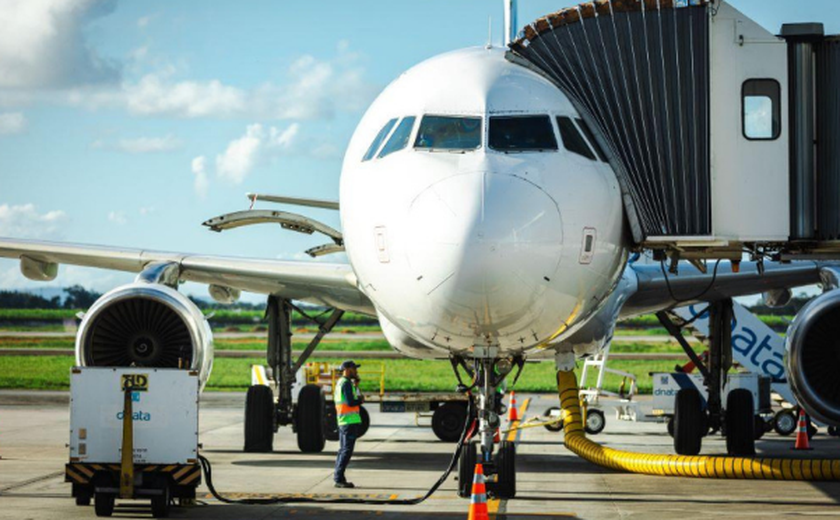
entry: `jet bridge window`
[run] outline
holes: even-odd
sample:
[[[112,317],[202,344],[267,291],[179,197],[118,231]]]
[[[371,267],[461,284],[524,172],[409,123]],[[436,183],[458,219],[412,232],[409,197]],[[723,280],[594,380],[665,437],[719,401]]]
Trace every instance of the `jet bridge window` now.
[[[454,150],[465,151],[479,148],[481,146],[482,126],[480,117],[458,117],[425,115],[422,119],[418,133],[414,144],[415,148],[433,150]]]
[[[407,146],[416,118],[412,116],[403,119],[400,123],[378,155],[378,158],[382,158],[390,154],[403,149]]]
[[[586,141],[577,128],[571,118],[563,116],[558,116],[557,121],[561,138],[566,149],[572,152],[580,155],[594,161],[597,158],[588,145]]]
[[[781,86],[775,79],[751,79],[744,82],[742,88],[742,127],[744,138],[751,140],[776,140],[781,134]]]
[[[489,122],[489,137],[488,146],[492,149],[505,152],[530,151],[545,151],[558,149],[557,143],[549,115],[537,115],[535,116],[520,116],[510,117],[506,116],[490,117]]]
[[[374,139],[361,161],[367,161],[373,158],[384,140],[388,135],[398,119],[394,118],[387,122]]]

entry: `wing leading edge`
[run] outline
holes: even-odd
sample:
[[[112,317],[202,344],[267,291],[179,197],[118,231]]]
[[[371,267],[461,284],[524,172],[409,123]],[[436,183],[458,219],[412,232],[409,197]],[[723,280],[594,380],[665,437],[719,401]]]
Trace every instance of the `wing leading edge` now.
[[[131,272],[141,272],[149,263],[170,262],[179,264],[181,280],[220,285],[252,292],[277,295],[288,298],[372,315],[376,312],[367,297],[358,289],[354,272],[348,264],[331,264],[316,262],[297,262],[263,259],[203,255],[56,242],[0,238],[0,257],[32,261],[48,264],[66,264]]]

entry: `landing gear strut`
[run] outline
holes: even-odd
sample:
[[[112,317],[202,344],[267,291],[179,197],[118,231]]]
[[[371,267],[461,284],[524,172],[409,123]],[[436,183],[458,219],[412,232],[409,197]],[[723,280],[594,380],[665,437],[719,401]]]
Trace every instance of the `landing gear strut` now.
[[[297,403],[293,403],[293,387],[296,382],[296,375],[326,334],[332,330],[343,314],[341,310],[333,310],[326,320],[321,322],[295,307],[290,301],[269,295],[266,312],[268,323],[267,361],[271,378],[275,383],[273,392],[271,386],[257,385],[250,387],[246,399],[245,430],[245,451],[260,452],[270,452],[273,448],[273,435],[282,426],[290,426],[297,435],[298,448],[305,453],[321,452],[325,444],[325,417],[326,403],[320,387],[316,385],[306,385],[301,388]],[[292,341],[291,316],[293,309],[319,325],[319,331],[295,361],[292,356]]]
[[[493,496],[506,499],[514,497],[516,492],[515,453],[514,442],[503,441],[494,455],[495,444],[501,423],[500,415],[502,408],[501,395],[498,389],[512,369],[515,363],[519,368],[516,378],[517,380],[525,361],[520,358],[497,358],[497,349],[490,347],[476,347],[474,364],[470,372],[474,379],[473,390],[475,396],[478,424],[477,434],[478,442],[468,441],[463,447],[459,461],[459,496],[469,497],[475,464],[482,463],[487,481],[487,492]],[[465,365],[461,359],[461,366]]]

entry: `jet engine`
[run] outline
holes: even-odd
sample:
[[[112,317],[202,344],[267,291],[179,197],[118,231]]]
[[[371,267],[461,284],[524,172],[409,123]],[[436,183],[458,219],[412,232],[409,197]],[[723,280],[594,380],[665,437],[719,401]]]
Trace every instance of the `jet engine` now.
[[[791,387],[799,403],[809,415],[818,421],[832,425],[840,425],[840,290],[836,289],[825,293],[812,300],[801,309],[788,329],[786,341],[787,357],[787,372]]]
[[[185,296],[166,285],[140,282],[119,287],[107,293],[94,303],[82,320],[76,339],[76,362],[78,366],[111,367],[179,368],[198,371],[202,389],[212,369],[213,353],[212,332],[201,311]]]

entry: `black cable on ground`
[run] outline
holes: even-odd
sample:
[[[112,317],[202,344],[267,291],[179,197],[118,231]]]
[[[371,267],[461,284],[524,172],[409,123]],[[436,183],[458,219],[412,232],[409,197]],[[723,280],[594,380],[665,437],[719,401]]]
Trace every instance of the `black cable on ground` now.
[[[348,497],[336,498],[319,498],[290,495],[272,496],[264,498],[256,498],[236,499],[226,498],[217,492],[213,483],[212,468],[208,459],[201,455],[198,456],[204,475],[206,485],[212,495],[221,502],[231,504],[262,505],[270,505],[286,503],[311,503],[334,504],[379,505],[417,505],[423,502],[436,492],[449,476],[459,460],[460,454],[469,432],[473,429],[473,424],[476,420],[471,421],[467,420],[449,465],[443,474],[428,491],[425,495],[407,499],[368,499]],[[471,417],[472,407],[472,396],[468,394],[467,418]]]

